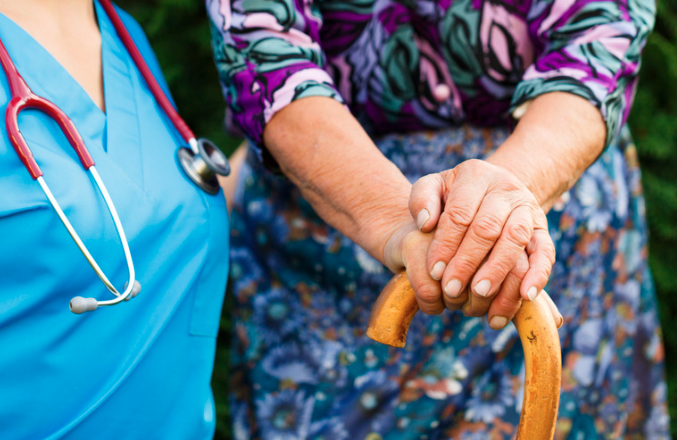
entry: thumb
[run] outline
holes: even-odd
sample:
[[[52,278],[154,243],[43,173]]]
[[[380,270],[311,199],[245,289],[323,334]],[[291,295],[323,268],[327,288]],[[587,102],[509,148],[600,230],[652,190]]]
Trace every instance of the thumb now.
[[[421,232],[430,232],[436,227],[442,210],[442,201],[444,196],[445,186],[444,180],[440,174],[436,173],[428,175],[422,177],[413,184],[409,200],[409,210],[417,226]]]

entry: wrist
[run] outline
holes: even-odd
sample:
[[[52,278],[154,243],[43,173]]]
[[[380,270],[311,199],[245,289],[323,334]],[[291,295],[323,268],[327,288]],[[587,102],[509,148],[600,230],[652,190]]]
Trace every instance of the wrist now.
[[[606,128],[600,111],[584,99],[572,94],[560,92],[553,92],[536,97],[524,112],[513,134],[497,150],[487,161],[509,171],[515,176],[532,192],[543,209],[547,211],[560,196],[574,185],[580,176],[597,158],[603,150],[606,136]]]
[[[371,139],[351,114],[336,101],[325,97],[309,97],[295,101],[277,113],[268,124],[264,132],[265,144],[285,175],[298,187],[303,197],[325,222],[352,240],[372,256],[382,262],[384,246],[395,225],[410,217],[407,207],[412,185],[401,171],[380,152]]]
[[[575,180],[570,179],[567,173],[557,171],[557,166],[552,157],[541,154],[532,145],[528,139],[520,139],[516,137],[511,137],[491,156],[486,161],[508,172],[513,176],[532,193],[538,205],[547,211],[555,200],[571,186]]]

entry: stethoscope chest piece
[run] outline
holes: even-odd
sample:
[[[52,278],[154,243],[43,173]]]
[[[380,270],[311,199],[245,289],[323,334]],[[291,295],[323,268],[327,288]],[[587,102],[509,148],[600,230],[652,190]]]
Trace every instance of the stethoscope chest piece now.
[[[182,169],[185,173],[195,184],[206,192],[213,195],[217,194],[219,190],[219,185],[217,175],[227,176],[230,172],[230,167],[227,158],[215,144],[208,140],[201,138],[192,145],[193,149],[182,147],[177,150],[177,157]]]

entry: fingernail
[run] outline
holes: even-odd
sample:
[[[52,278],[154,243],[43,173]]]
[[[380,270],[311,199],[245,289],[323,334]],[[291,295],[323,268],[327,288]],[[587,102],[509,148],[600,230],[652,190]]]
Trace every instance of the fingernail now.
[[[479,282],[475,285],[475,292],[479,295],[483,297],[484,297],[488,296],[491,286],[491,284],[489,280],[484,279]]]
[[[490,327],[495,330],[499,330],[504,328],[507,324],[508,323],[508,319],[506,317],[502,316],[496,316],[492,317],[489,323]]]
[[[538,291],[536,287],[534,286],[533,286],[529,288],[527,292],[527,295],[530,301],[534,301],[536,298],[538,294]]]
[[[462,285],[460,281],[456,279],[453,279],[448,282],[444,288],[445,293],[450,297],[454,298],[458,297],[461,291],[462,287]]]
[[[435,264],[430,274],[433,279],[437,281],[441,279],[443,274],[446,267],[445,263],[441,261],[440,261],[436,263]]]
[[[423,209],[418,213],[416,221],[417,226],[420,231],[423,227],[430,217],[430,213],[427,209]]]
[[[557,325],[557,329],[561,328],[563,324],[563,317],[560,313],[559,318],[559,320]]]

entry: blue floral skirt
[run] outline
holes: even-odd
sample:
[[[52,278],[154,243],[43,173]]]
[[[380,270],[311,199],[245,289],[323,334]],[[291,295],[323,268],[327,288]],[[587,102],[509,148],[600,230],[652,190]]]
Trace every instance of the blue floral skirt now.
[[[407,439],[509,439],[515,436],[522,404],[524,356],[513,324],[500,331],[490,330],[485,318],[467,318],[459,312],[430,316],[416,314],[404,350],[375,343],[364,334],[374,300],[393,274],[347,238],[323,222],[288,180],[266,171],[251,150],[239,182],[232,219],[231,284],[235,297],[233,338],[231,352],[231,410],[235,439],[295,440],[300,439],[350,440]],[[647,262],[647,232],[636,152],[626,130],[620,142],[607,150],[557,203],[547,217],[558,258],[547,289],[565,318],[560,333],[563,352],[563,383],[556,439],[669,439],[663,348],[655,296]],[[464,127],[444,131],[386,136],[375,141],[382,152],[412,181],[424,175],[447,169],[471,158],[485,158],[508,137],[508,130]]]

